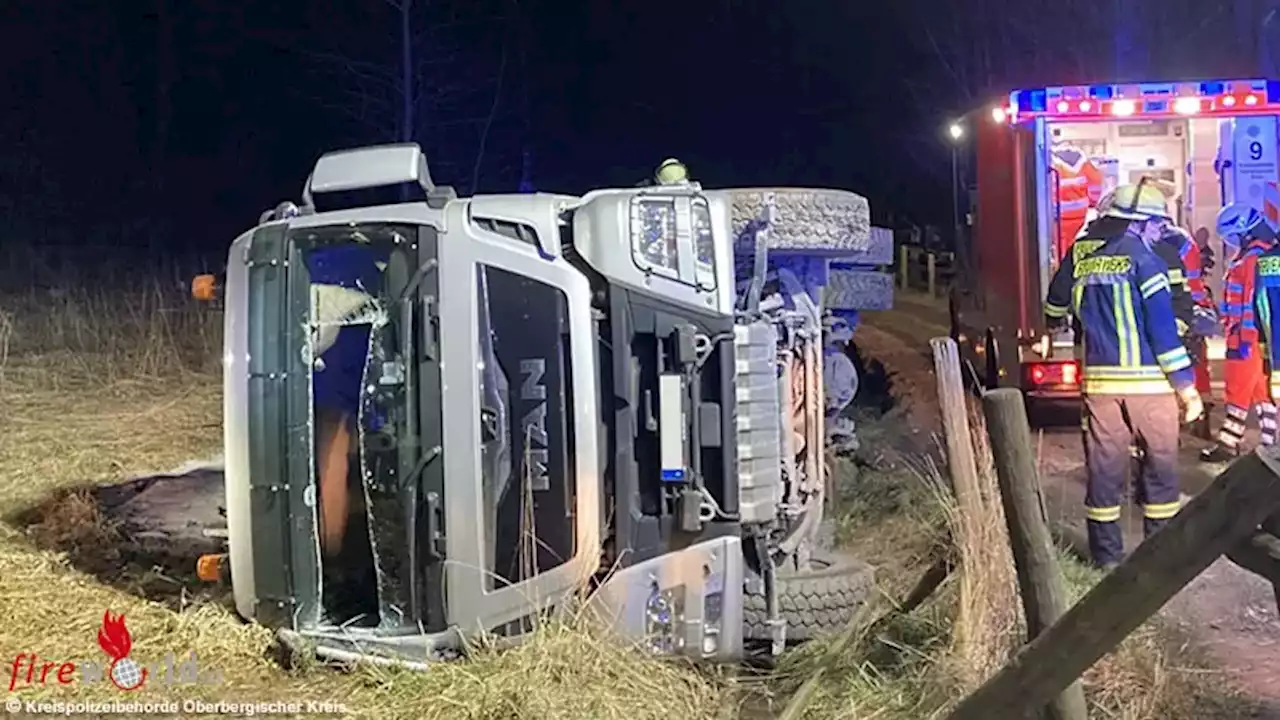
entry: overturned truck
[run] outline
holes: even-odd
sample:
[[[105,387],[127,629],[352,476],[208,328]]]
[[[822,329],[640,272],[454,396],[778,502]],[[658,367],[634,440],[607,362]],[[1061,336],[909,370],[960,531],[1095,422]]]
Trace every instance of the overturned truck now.
[[[657,651],[720,661],[739,659],[753,643],[772,650],[843,624],[866,596],[872,575],[868,566],[835,559],[821,538],[829,484],[824,458],[821,339],[823,279],[830,255],[887,256],[891,248],[871,249],[866,200],[842,191],[788,189],[708,190],[695,183],[592,191],[582,196],[544,194],[459,196],[434,182],[418,146],[406,143],[330,153],[320,158],[306,184],[301,206],[285,202],[232,244],[222,297],[225,315],[225,436],[226,554],[202,558],[202,577],[219,567],[229,576],[238,613],[335,658],[386,656],[413,663],[451,655],[477,632],[519,638],[539,617],[571,606],[584,587],[617,630]],[[341,372],[354,373],[338,443],[330,423]],[[857,303],[884,306],[889,283],[872,278]],[[346,529],[337,545],[321,543],[333,538],[335,506]],[[795,270],[805,255],[823,271]],[[333,490],[335,467],[346,490]]]

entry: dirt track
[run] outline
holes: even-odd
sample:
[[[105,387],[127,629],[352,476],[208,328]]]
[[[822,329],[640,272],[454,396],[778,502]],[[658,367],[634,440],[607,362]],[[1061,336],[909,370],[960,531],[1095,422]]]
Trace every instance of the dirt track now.
[[[1270,711],[1261,717],[1280,718],[1280,624],[1274,591],[1267,582],[1222,559],[1184,589],[1162,611],[1163,615],[1185,630],[1195,643],[1199,644],[1243,692],[1269,703]],[[927,340],[948,334],[946,306],[942,300],[932,301],[924,294],[899,292],[893,311],[866,313],[855,337],[862,355],[880,360],[892,374],[895,391],[912,405],[913,414],[921,424],[936,423],[934,384]],[[1069,424],[1039,431],[1037,441],[1047,510],[1052,521],[1064,529],[1067,536],[1083,537],[1084,464],[1078,426]],[[1181,460],[1184,493],[1194,493],[1205,487],[1222,467],[1201,465],[1196,456],[1203,442],[1186,437]],[[1126,508],[1127,544],[1131,550],[1140,540],[1141,515],[1136,505]]]

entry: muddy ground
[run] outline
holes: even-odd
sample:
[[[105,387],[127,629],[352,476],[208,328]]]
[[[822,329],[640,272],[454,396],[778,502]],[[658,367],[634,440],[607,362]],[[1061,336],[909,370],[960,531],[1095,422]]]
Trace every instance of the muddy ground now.
[[[1261,717],[1280,718],[1280,628],[1275,591],[1268,582],[1223,558],[1190,584],[1161,611],[1163,618],[1182,630],[1241,691],[1267,704],[1268,712]],[[910,406],[914,433],[937,431],[936,398],[928,339],[948,335],[945,302],[914,293],[899,293],[894,310],[865,314],[855,336],[862,356],[875,358],[886,366],[896,391]],[[1042,485],[1049,517],[1065,539],[1083,538],[1084,461],[1078,426],[1078,410],[1065,408],[1057,415],[1066,415],[1061,422],[1036,431]],[[1184,493],[1193,494],[1207,485],[1224,467],[1199,463],[1197,455],[1205,442],[1185,435],[1180,465]],[[1141,540],[1141,513],[1136,504],[1126,509],[1127,543],[1131,550]]]

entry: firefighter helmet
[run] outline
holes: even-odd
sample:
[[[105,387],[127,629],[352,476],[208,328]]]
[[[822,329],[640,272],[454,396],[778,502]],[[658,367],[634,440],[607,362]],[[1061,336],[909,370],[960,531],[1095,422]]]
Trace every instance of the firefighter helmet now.
[[[1102,198],[1097,205],[1101,217],[1113,217],[1130,220],[1141,221],[1156,219],[1172,220],[1167,204],[1166,195],[1159,187],[1144,178],[1140,183],[1119,186]]]
[[[655,178],[660,185],[666,185],[677,184],[688,180],[688,172],[686,166],[676,158],[668,158],[660,164],[655,174]]]
[[[1218,234],[1226,243],[1238,247],[1243,239],[1252,235],[1257,228],[1265,222],[1261,213],[1253,207],[1243,203],[1232,203],[1222,208],[1217,217],[1216,224]]]

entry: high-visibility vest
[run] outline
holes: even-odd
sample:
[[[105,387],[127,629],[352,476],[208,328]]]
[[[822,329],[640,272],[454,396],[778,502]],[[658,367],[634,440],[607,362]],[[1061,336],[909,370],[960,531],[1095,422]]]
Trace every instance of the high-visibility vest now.
[[[1057,176],[1057,198],[1060,218],[1075,219],[1083,219],[1089,208],[1098,202],[1102,194],[1103,176],[1100,170],[1083,154],[1073,150],[1053,152],[1052,167]]]

